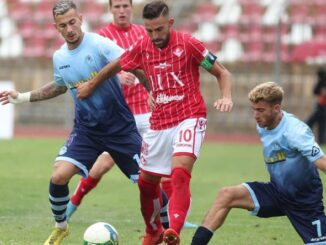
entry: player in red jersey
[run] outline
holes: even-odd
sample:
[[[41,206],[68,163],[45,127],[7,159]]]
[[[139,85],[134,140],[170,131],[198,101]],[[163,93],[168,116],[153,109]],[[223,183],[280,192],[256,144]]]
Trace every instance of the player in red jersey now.
[[[112,40],[125,49],[129,47],[139,39],[147,35],[144,27],[143,26],[131,23],[132,7],[132,0],[109,0],[109,9],[113,16],[113,22],[99,30],[99,34]],[[142,136],[150,127],[149,119],[151,114],[148,102],[149,95],[144,87],[132,73],[122,71],[118,76],[122,85],[124,96],[127,103],[134,116],[138,130]],[[85,195],[94,188],[96,187],[102,176],[114,166],[114,162],[108,153],[103,153],[97,160],[92,169],[88,178],[82,178],[77,186],[77,187],[68,204],[66,213],[69,220],[72,215],[80,204]],[[162,184],[162,188],[169,198],[171,191],[170,178],[164,178]],[[184,226],[187,228],[194,228],[198,226],[187,221]],[[165,217],[163,213],[161,217]]]
[[[126,49],[134,43],[140,38],[147,35],[143,26],[131,23],[132,7],[132,0],[109,0],[109,9],[113,16],[113,22],[101,29],[100,28],[99,34],[116,42],[121,47]],[[122,72],[118,75],[121,83],[125,99],[129,107],[135,118],[137,128],[142,136],[149,128],[150,109],[148,103],[149,94],[144,87],[132,73]],[[114,162],[110,155],[106,152],[101,154],[92,168],[87,178],[81,178],[79,183],[67,206],[67,220],[69,220],[80,204],[85,195],[94,188],[96,187],[102,176],[114,166]],[[162,209],[162,218],[166,220],[166,211]],[[187,223],[189,227],[194,227],[192,223]],[[166,221],[165,226],[168,225]]]
[[[199,153],[206,129],[206,111],[205,104],[200,91],[199,76],[199,65],[204,68],[217,78],[219,86],[221,97],[214,102],[214,107],[220,112],[229,112],[233,106],[231,95],[231,74],[216,59],[214,55],[206,49],[202,43],[188,34],[176,32],[172,27],[174,22],[173,18],[169,18],[169,7],[162,1],[155,1],[145,5],[143,12],[144,25],[148,35],[134,44],[119,58],[106,66],[91,80],[78,86],[78,98],[83,99],[89,96],[102,81],[122,70],[128,71],[138,69],[144,70],[151,87],[155,106],[150,120],[151,126],[150,130],[144,135],[141,159],[141,173],[138,183],[140,194],[141,211],[146,225],[146,232],[142,245],[150,245],[159,244],[163,239],[167,245],[181,244],[179,235],[185,221],[190,205],[190,182],[192,169]],[[164,231],[159,218],[160,208],[162,202],[159,185],[160,179],[165,176],[171,176],[173,192],[169,202],[168,208],[170,228]]]

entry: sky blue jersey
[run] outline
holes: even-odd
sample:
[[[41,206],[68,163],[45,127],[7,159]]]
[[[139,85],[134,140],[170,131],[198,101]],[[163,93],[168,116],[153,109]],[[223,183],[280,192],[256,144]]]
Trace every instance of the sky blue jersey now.
[[[316,142],[311,129],[304,123],[292,115],[282,110],[283,116],[279,124],[275,129],[269,130],[256,126],[263,145],[263,153],[265,162],[272,182],[281,194],[287,199],[296,201],[300,203],[310,203],[314,200],[320,200],[320,196],[322,195],[322,184],[316,167],[313,162],[321,158],[324,154],[322,150]]]
[[[75,105],[75,127],[80,129],[89,131],[93,133],[112,135],[125,135],[135,128],[134,119],[126,103],[121,90],[120,82],[117,76],[108,79],[98,86],[91,96],[81,101],[76,97],[77,93],[76,86],[77,84],[86,82],[96,75],[104,66],[120,56],[124,50],[108,39],[94,33],[85,33],[82,41],[78,47],[72,50],[69,50],[66,43],[53,54],[54,78],[55,83],[60,86],[66,86],[72,95]]]

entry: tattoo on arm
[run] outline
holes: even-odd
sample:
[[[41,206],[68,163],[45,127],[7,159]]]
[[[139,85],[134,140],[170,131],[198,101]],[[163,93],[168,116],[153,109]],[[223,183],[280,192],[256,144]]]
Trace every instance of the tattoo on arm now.
[[[30,100],[32,102],[50,99],[51,98],[53,98],[66,92],[67,90],[68,89],[64,86],[59,86],[54,82],[50,82],[39,89],[31,91],[31,95]]]
[[[143,71],[141,70],[135,70],[130,72],[132,73],[138,78],[140,82],[145,88],[149,93],[151,90],[150,84],[149,83]]]

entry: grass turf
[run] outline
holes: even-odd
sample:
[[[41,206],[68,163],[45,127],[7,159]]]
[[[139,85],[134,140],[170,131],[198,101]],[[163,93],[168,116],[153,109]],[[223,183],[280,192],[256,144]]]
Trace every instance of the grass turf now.
[[[52,230],[54,223],[48,203],[48,185],[54,159],[60,147],[64,143],[64,139],[35,139],[22,138],[11,140],[0,140],[0,245],[33,244],[42,244],[46,239]],[[199,224],[216,196],[217,192],[222,186],[239,184],[245,181],[261,180],[268,181],[268,176],[263,163],[260,145],[228,144],[219,144],[205,143],[202,149],[201,154],[195,166],[191,183],[192,195],[192,209],[188,220]],[[133,184],[115,167],[111,172],[106,175],[96,189],[90,192],[72,218],[70,224],[70,235],[64,240],[63,244],[82,244],[84,231],[90,225],[98,221],[109,222],[119,231],[121,245],[132,245],[141,244],[140,238],[143,233],[144,227],[140,211],[137,186]],[[223,227],[217,231],[210,244],[234,245],[267,244],[302,244],[301,240],[285,217],[269,219],[260,219],[252,216],[247,211],[234,209],[230,213]],[[182,244],[190,244],[194,229],[184,229],[181,234]],[[73,192],[80,177],[76,176],[70,182],[70,192]],[[321,177],[325,183],[325,176],[321,172]]]

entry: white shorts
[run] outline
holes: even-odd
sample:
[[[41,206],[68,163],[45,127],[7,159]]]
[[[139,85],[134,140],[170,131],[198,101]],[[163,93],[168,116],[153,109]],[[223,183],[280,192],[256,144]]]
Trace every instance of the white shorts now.
[[[163,130],[153,130],[151,129],[144,135],[143,140],[141,154],[141,161],[140,166],[143,171],[160,176],[169,176],[171,173],[172,157],[184,155],[193,157],[194,159],[198,158],[201,146],[205,135],[206,127],[206,118],[191,118],[185,120],[175,127]]]
[[[134,116],[136,123],[137,128],[141,136],[143,137],[145,133],[149,130],[150,126],[150,122],[149,121],[151,114],[152,113],[146,113],[142,114],[134,114]]]

